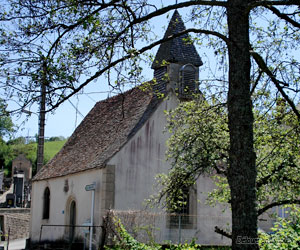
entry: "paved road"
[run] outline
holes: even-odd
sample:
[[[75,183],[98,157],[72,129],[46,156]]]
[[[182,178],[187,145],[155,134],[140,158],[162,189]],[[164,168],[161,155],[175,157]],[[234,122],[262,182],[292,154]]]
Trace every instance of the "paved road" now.
[[[24,239],[20,239],[11,241],[10,240],[8,250],[18,250],[25,249],[26,239],[25,237]],[[7,242],[0,242],[0,246],[4,246],[4,249],[7,250]]]

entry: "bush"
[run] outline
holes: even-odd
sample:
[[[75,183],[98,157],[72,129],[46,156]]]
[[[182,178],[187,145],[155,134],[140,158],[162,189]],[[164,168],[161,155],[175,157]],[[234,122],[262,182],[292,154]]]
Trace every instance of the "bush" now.
[[[300,249],[300,208],[293,206],[289,214],[288,218],[278,218],[278,223],[277,221],[272,229],[273,233],[269,234],[263,233],[260,234],[260,239],[259,243],[260,245],[260,249],[265,250],[296,250]]]
[[[111,247],[106,247],[106,249],[115,250],[194,250],[198,249],[217,250],[221,250],[230,249],[230,247],[201,247],[193,241],[191,243],[179,244],[164,246],[164,247],[159,244],[151,242],[153,243],[150,245],[145,244],[138,241],[131,236],[126,230],[124,226],[121,222],[120,220],[115,217],[113,217],[116,232],[115,239],[115,246]]]

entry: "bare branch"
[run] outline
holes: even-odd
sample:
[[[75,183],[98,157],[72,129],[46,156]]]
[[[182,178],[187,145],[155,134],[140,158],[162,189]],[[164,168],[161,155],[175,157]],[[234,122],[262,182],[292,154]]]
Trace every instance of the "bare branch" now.
[[[260,0],[262,1],[252,1],[249,5],[250,9],[252,9],[259,6],[264,6],[264,7],[273,5],[278,6],[297,5],[296,6],[300,5],[299,4],[299,0],[284,0],[272,1],[264,0],[266,1]]]
[[[298,28],[300,28],[300,23],[297,22],[285,14],[280,12],[278,9],[272,6],[265,6],[266,8],[270,10],[276,15],[280,18],[288,22],[294,26]]]
[[[105,72],[111,68],[124,61],[139,54],[141,54],[163,43],[171,40],[177,37],[179,37],[185,34],[190,33],[198,33],[216,36],[217,37],[223,40],[224,42],[229,43],[229,39],[225,36],[217,32],[208,30],[198,29],[190,28],[192,29],[186,29],[185,31],[177,33],[165,38],[159,40],[149,45],[144,47],[141,49],[131,53],[110,63],[110,64],[98,71],[92,76],[75,89],[74,90],[74,91],[59,101],[50,109],[47,112],[54,110],[56,108],[65,101],[77,93],[83,88],[91,82],[99,77]]]
[[[281,81],[278,80],[268,67],[262,57],[257,53],[253,51],[250,51],[250,52],[252,56],[255,60],[260,69],[267,74],[275,85],[278,90],[286,101],[288,102],[293,111],[300,121],[300,114],[296,106],[286,93],[284,91],[280,84],[281,84]]]
[[[250,92],[251,97],[252,96],[261,78],[263,74],[263,71],[260,70],[257,78],[253,84],[252,88]]]
[[[232,239],[232,235],[229,233],[223,230],[216,226],[215,225],[215,230],[213,230],[217,233],[230,239]]]

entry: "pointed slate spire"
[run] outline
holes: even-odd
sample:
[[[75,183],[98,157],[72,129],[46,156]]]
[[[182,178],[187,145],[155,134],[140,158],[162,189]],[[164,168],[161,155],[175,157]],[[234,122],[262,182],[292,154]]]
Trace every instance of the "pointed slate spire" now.
[[[154,61],[151,68],[154,69],[160,68],[164,59],[166,62],[184,64],[190,63],[197,67],[203,64],[200,57],[195,48],[193,44],[187,43],[186,40],[188,37],[188,33],[181,36],[176,38],[175,38],[160,45]],[[179,13],[176,9],[171,19],[164,37],[165,38],[183,31],[186,30],[185,26]]]

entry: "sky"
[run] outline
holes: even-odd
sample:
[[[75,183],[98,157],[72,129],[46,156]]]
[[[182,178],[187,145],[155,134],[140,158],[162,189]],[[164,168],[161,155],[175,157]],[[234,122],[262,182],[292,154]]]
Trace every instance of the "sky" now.
[[[63,136],[68,138],[73,133],[75,129],[98,101],[105,99],[113,95],[109,89],[107,81],[104,77],[99,77],[96,82],[93,82],[84,88],[84,91],[77,95],[72,97],[70,100],[65,102],[52,113],[47,113],[46,118],[45,137]],[[16,126],[17,130],[15,137],[23,136],[24,137],[33,138],[38,132],[38,114],[33,112],[30,116],[26,116],[26,114],[19,116],[14,116],[13,121]],[[169,17],[165,15],[160,17],[154,18],[151,23],[158,38],[161,39],[163,36],[173,12],[171,10]],[[153,70],[149,67],[144,67],[143,75],[147,81],[153,79]],[[180,9],[179,12],[183,17],[188,9]],[[161,0],[153,0],[157,7],[161,6]],[[158,48],[157,46],[151,52],[154,56]],[[167,3],[172,4],[169,0]],[[187,26],[189,28],[188,23]]]

